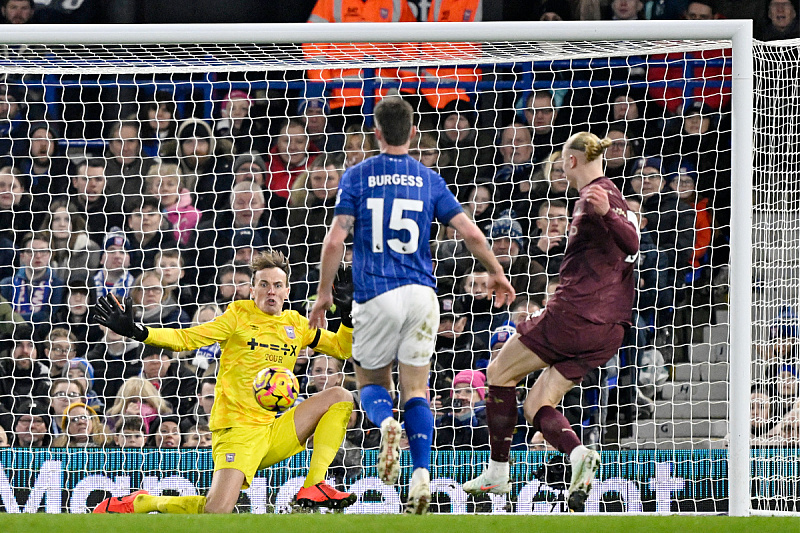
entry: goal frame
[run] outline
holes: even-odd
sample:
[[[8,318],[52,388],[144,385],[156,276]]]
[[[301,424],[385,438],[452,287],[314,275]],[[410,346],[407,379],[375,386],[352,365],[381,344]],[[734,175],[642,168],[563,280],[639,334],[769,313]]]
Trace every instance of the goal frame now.
[[[732,186],[731,248],[734,252],[730,259],[730,345],[729,420],[730,438],[728,459],[729,485],[729,514],[734,517],[750,515],[750,447],[749,396],[751,377],[752,232],[753,142],[753,41],[751,20],[719,20],[715,21],[636,21],[502,22],[461,23],[244,24],[52,25],[8,25],[0,35],[0,45],[45,44],[123,45],[128,44],[200,44],[350,42],[357,35],[359,41],[382,43],[417,41],[582,41],[729,40],[732,44]]]

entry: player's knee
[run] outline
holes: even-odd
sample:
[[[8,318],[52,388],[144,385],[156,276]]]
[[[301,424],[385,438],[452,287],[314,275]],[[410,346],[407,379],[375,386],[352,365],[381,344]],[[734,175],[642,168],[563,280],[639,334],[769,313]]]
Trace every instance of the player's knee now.
[[[347,402],[354,403],[353,396],[351,392],[344,388],[339,386],[338,386],[327,389],[328,394],[331,405],[342,402]]]
[[[534,426],[534,420],[536,415],[541,408],[542,407],[541,403],[530,404],[526,402],[523,407],[523,411],[526,421],[532,426]],[[537,430],[540,428],[534,428]]]
[[[209,514],[230,514],[235,508],[236,501],[229,497],[224,496],[220,497],[216,496],[213,492],[207,496],[206,505],[205,503],[204,513]]]

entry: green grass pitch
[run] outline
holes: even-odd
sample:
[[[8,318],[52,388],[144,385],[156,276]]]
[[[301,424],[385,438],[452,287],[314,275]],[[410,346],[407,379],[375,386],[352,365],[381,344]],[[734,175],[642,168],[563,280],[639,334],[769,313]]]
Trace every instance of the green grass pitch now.
[[[0,531],[19,533],[79,533],[109,532],[186,533],[195,532],[254,533],[268,531],[279,533],[375,532],[379,533],[430,532],[455,533],[510,533],[574,531],[578,532],[671,533],[734,533],[739,532],[756,533],[800,533],[800,518],[772,517],[739,518],[722,516],[512,516],[486,515],[439,515],[417,516],[391,515],[311,515],[307,514],[285,515],[207,515],[203,516],[169,515],[52,515],[42,514],[10,515],[0,514]]]

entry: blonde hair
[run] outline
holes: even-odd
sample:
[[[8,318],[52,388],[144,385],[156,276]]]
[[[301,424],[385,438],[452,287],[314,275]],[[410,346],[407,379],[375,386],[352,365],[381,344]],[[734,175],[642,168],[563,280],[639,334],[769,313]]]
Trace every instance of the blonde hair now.
[[[110,417],[123,413],[132,399],[139,399],[148,404],[160,414],[166,414],[171,413],[171,408],[167,402],[160,396],[158,391],[148,380],[137,377],[131,377],[124,382],[117,393],[117,397],[112,407],[106,411],[106,415]]]
[[[276,250],[269,249],[261,252],[253,258],[250,267],[252,271],[252,281],[255,281],[255,274],[261,270],[273,268],[278,268],[285,272],[287,279],[290,277],[289,263],[282,253]]]
[[[158,281],[159,286],[162,288],[162,295],[161,302],[165,301],[171,293],[163,285],[161,273],[155,268],[145,270],[137,276],[131,289],[130,295],[134,303],[141,306],[144,291],[142,284],[147,277],[155,277]]]
[[[546,159],[544,169],[544,176],[547,182],[552,181],[551,175],[554,164],[558,161],[562,159],[562,151],[555,151]]]
[[[571,149],[585,153],[587,163],[595,160],[612,144],[613,140],[607,137],[601,139],[589,132],[581,132],[572,136],[565,145],[565,149]]]
[[[79,446],[72,441],[72,435],[66,432],[69,422],[69,414],[71,410],[77,407],[82,407],[87,411],[90,421],[91,428],[90,441],[96,446],[101,447],[108,443],[108,435],[104,432],[105,427],[94,409],[84,403],[78,402],[70,404],[63,413],[62,428],[64,432],[55,437],[52,442],[52,447],[74,447]]]

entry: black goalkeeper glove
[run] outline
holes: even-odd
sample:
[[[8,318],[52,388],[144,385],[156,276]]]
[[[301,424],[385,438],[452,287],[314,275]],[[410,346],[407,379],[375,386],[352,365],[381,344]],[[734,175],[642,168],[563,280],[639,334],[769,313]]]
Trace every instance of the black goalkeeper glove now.
[[[124,309],[113,294],[109,294],[99,299],[95,308],[95,322],[106,327],[118,334],[124,337],[132,338],[142,343],[148,337],[148,329],[141,325],[135,323],[133,317],[133,306],[131,297],[126,297]]]
[[[353,326],[351,314],[352,310],[354,288],[351,267],[340,266],[335,278],[333,285],[332,296],[337,309],[339,310],[342,324],[347,327],[352,328]]]

